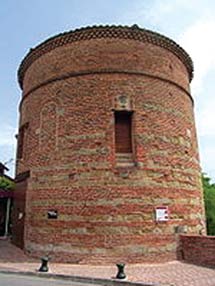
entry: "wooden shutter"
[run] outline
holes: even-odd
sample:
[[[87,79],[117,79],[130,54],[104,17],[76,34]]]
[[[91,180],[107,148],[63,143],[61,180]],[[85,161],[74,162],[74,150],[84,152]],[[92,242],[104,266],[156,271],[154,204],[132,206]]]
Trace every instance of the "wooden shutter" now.
[[[131,120],[132,114],[128,112],[115,112],[115,145],[116,153],[131,153],[132,151],[131,129]]]

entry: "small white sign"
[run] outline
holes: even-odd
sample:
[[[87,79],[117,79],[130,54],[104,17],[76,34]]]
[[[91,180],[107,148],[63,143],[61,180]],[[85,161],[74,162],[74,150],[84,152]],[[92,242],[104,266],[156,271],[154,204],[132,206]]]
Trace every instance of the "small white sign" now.
[[[162,206],[160,207],[156,207],[155,211],[156,213],[156,221],[163,222],[168,221],[169,219],[169,214],[168,207],[166,206]]]

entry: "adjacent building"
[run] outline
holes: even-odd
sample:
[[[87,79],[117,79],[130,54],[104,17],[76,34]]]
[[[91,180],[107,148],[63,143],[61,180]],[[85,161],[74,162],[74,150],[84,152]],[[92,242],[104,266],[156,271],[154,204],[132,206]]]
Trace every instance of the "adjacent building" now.
[[[11,230],[11,218],[10,220],[11,205],[13,196],[13,192],[12,188],[13,184],[13,179],[9,176],[5,174],[5,171],[9,171],[9,170],[4,164],[0,162],[0,236],[1,238],[5,238],[10,234]]]

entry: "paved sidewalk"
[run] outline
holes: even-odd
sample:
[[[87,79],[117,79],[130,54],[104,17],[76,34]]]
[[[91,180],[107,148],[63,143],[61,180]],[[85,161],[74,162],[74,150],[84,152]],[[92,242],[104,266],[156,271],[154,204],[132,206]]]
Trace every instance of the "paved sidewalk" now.
[[[136,264],[134,265],[130,264],[125,266],[125,271],[127,275],[127,281],[136,282],[181,286],[215,286],[215,269],[213,269],[197,266],[176,261],[172,261],[172,262],[152,264]],[[7,241],[0,240],[0,270],[19,272],[30,272],[35,273],[38,269],[41,261],[28,258],[21,250],[12,245]],[[99,266],[85,265],[63,264],[55,263],[49,262],[50,269],[50,273],[92,278],[111,279],[115,278],[117,270],[115,265],[111,266]]]

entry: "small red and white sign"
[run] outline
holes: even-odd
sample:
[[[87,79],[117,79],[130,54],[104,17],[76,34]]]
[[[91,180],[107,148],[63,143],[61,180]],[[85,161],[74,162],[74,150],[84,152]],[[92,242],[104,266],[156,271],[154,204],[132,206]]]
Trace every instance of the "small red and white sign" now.
[[[164,222],[169,220],[169,213],[168,206],[158,206],[160,207],[156,207],[155,211],[156,219],[157,222]]]

